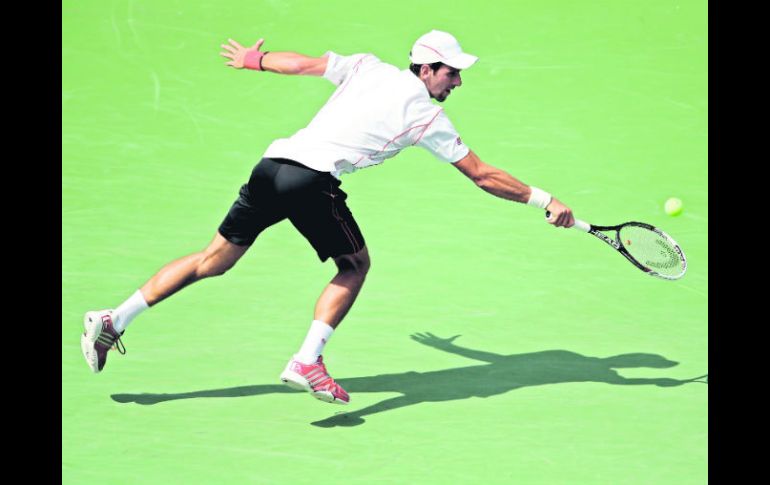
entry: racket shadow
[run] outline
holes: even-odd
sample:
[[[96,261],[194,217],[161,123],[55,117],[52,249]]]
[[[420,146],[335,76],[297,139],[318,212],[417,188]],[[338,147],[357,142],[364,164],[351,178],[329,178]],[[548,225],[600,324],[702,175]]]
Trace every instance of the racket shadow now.
[[[695,382],[707,383],[707,375],[684,380],[661,377],[653,378],[624,378],[615,369],[623,368],[670,368],[678,364],[659,355],[646,353],[630,353],[603,358],[587,356],[565,350],[549,350],[520,354],[503,355],[461,347],[451,342],[456,338],[441,339],[430,334],[416,334],[411,337],[424,345],[482,362],[482,364],[427,372],[410,372],[336,379],[350,394],[370,392],[394,392],[401,395],[352,412],[341,413],[310,424],[321,427],[352,426],[363,424],[366,416],[426,402],[437,402],[466,399],[473,397],[487,398],[526,387],[575,382],[600,382],[616,385],[653,385],[661,387],[673,387]],[[300,393],[283,385],[255,385],[167,394],[146,393],[136,394],[114,394],[110,396],[115,402],[149,405],[181,399],[246,397],[271,394]]]

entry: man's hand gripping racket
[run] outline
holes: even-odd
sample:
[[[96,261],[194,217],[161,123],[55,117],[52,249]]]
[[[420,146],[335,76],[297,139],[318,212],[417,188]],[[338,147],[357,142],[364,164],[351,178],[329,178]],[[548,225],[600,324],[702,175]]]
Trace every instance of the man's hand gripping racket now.
[[[602,240],[621,254],[639,269],[652,276],[669,280],[676,280],[685,275],[687,265],[684,253],[678,244],[666,233],[652,225],[640,222],[628,222],[613,226],[596,226],[575,218],[574,225],[568,226],[593,235]],[[551,219],[551,212],[547,210],[546,217],[552,224],[565,226],[557,223]]]

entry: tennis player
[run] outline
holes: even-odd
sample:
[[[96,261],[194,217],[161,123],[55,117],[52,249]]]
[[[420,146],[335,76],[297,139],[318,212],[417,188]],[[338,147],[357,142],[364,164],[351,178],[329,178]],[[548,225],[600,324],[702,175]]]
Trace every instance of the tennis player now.
[[[100,372],[106,363],[107,353],[113,346],[125,354],[120,338],[134,317],[196,281],[225,273],[239,260],[263,230],[287,218],[312,246],[322,262],[332,258],[338,270],[317,301],[309,332],[296,354],[292,356],[279,379],[293,388],[305,390],[324,402],[349,404],[349,396],[327,372],[322,356],[323,349],[357,297],[371,264],[364,237],[346,202],[347,194],[340,188],[342,175],[384,162],[409,146],[421,146],[442,162],[452,165],[482,189],[498,197],[548,210],[553,214],[547,222],[560,227],[569,227],[575,223],[570,209],[543,190],[523,183],[506,172],[483,162],[465,145],[442,108],[430,101],[444,102],[462,82],[461,71],[472,66],[479,58],[464,52],[451,34],[434,30],[415,40],[410,55],[410,68],[402,70],[367,53],[345,56],[330,51],[317,58],[291,52],[263,52],[261,38],[253,47],[245,47],[231,39],[220,47],[229,67],[291,75],[322,76],[338,87],[309,124],[290,137],[273,141],[255,167],[206,250],[170,262],[116,309],[86,312],[81,345],[87,363],[94,372]]]

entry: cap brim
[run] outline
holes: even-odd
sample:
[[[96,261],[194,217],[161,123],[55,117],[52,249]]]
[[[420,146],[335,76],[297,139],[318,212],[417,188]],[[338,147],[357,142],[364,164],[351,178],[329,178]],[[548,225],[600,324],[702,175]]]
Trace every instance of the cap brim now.
[[[472,66],[478,59],[478,57],[466,53],[461,53],[453,58],[441,61],[445,64],[451,67],[458,69],[466,69]]]

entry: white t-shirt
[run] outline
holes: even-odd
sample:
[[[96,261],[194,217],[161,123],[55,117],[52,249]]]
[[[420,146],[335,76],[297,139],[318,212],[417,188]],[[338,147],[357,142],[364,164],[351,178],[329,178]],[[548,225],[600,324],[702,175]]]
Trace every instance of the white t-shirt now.
[[[469,150],[462,142],[456,130],[442,109],[431,102],[427,88],[413,73],[383,62],[371,54],[357,54],[343,57],[331,51],[326,53],[328,62],[324,77],[339,87],[307,126],[290,137],[275,140],[267,149],[263,157],[291,159],[318,171],[329,172],[336,177],[383,161],[396,155],[404,148],[414,145],[422,146],[443,162],[457,162],[468,154]]]

